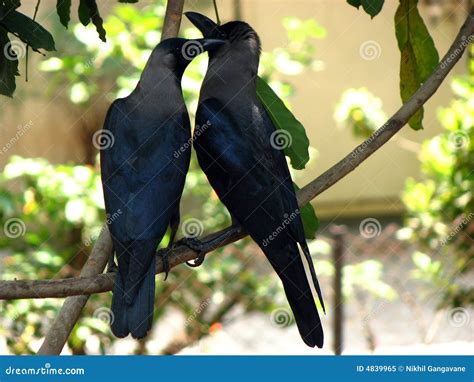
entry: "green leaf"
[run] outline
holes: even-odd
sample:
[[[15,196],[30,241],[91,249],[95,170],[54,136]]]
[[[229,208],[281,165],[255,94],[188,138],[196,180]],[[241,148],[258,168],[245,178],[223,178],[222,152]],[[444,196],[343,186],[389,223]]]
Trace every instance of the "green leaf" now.
[[[361,0],[347,0],[347,3],[357,8],[358,9],[361,5]]]
[[[291,138],[291,144],[284,149],[285,155],[289,157],[293,168],[299,170],[304,169],[306,164],[309,160],[309,140],[303,126],[294,116],[289,109],[285,106],[283,102],[267,83],[259,77],[257,77],[256,87],[257,91],[257,95],[260,101],[268,113],[273,123],[277,129],[286,130]]]
[[[376,16],[381,10],[384,4],[384,0],[362,0],[361,3],[365,12],[371,16],[372,18]]]
[[[78,16],[81,23],[85,26],[89,24],[91,17],[89,8],[87,4],[87,0],[80,0],[79,6],[78,9]]]
[[[16,88],[15,80],[15,76],[19,74],[18,71],[18,61],[15,56],[14,52],[8,50],[8,48],[10,41],[8,37],[7,32],[4,28],[0,27],[0,94],[12,97],[13,94]],[[4,54],[5,51],[10,52],[8,55]]]
[[[361,4],[365,12],[371,16],[372,18],[376,16],[381,10],[384,4],[384,0],[347,0],[347,3],[357,8],[358,10]]]
[[[81,0],[79,7],[79,18],[82,24],[87,26],[91,20],[93,24],[94,24],[101,40],[105,42],[106,40],[106,32],[103,26],[103,20],[101,17],[95,0]]]
[[[400,70],[400,92],[402,100],[405,103],[416,91],[435,69],[438,63],[439,59],[438,53],[429,32],[420,15],[417,6],[418,0],[400,0],[400,4],[395,15],[395,22],[397,42],[401,53]],[[422,123],[424,111],[421,107],[414,116],[409,121],[409,126],[415,130],[423,129]]]
[[[119,0],[119,3],[136,3],[139,1],[137,0]]]
[[[61,24],[67,28],[70,20],[70,18],[71,0],[57,0],[56,8]]]
[[[38,23],[22,13],[15,11],[11,11],[0,21],[0,25],[2,25],[11,33],[15,35],[25,43],[30,46],[35,50],[42,49],[49,51],[55,50],[55,44],[52,35]]]
[[[310,240],[314,239],[319,228],[319,220],[311,203],[308,203],[300,208],[300,213],[303,223],[305,235],[306,239]],[[299,191],[300,189],[296,183],[292,183],[296,191]]]

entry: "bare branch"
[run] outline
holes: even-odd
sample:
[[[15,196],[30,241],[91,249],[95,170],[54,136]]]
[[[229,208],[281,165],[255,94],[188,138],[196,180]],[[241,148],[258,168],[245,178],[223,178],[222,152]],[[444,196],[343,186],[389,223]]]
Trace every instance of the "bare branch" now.
[[[397,132],[401,129],[420,107],[424,105],[435,92],[464,52],[469,43],[474,41],[474,11],[471,11],[452,45],[436,69],[428,79],[406,103],[380,128],[369,138],[339,162],[300,190],[297,194],[299,205],[304,205],[329,188],[352,171],[383,145]],[[10,299],[59,297],[106,292],[112,290],[114,281],[114,274],[89,275],[84,277],[56,280],[30,281],[0,281],[0,300]],[[173,249],[169,259],[171,267],[195,259],[197,254],[186,246],[180,245]],[[218,242],[213,249],[225,246],[246,236],[245,232],[239,231]],[[229,228],[202,238],[203,241],[207,241],[224,233],[230,232]],[[157,273],[163,272],[160,253],[157,254]],[[110,254],[111,249],[105,254],[106,258]]]

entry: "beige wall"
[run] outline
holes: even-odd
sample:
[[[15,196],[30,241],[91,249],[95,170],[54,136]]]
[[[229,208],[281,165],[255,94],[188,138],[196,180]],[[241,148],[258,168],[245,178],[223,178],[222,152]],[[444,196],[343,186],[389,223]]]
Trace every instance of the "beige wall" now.
[[[291,101],[295,113],[306,127],[311,143],[319,152],[317,159],[304,173],[303,177],[298,182],[302,185],[328,168],[352,150],[359,141],[353,138],[350,132],[337,128],[333,119],[334,108],[343,91],[350,87],[366,87],[383,100],[385,113],[392,114],[400,105],[398,82],[399,56],[394,31],[393,18],[398,1],[387,0],[381,14],[372,20],[366,14],[347,5],[345,0],[242,0],[242,17],[256,28],[261,37],[264,51],[286,44],[286,35],[280,21],[284,16],[296,16],[302,18],[315,18],[328,30],[326,39],[315,42],[317,57],[325,63],[325,70],[318,72],[307,70],[302,76],[288,78],[296,85],[297,93]],[[25,84],[22,78],[18,80],[19,88],[13,101],[0,97],[0,139],[6,143],[15,133],[16,127],[32,120],[33,126],[14,146],[9,152],[29,156],[45,156],[55,161],[81,161],[84,155],[79,145],[74,143],[81,126],[80,116],[70,114],[54,99],[45,102],[39,97],[26,100],[26,94],[35,86],[39,96],[47,84],[41,73],[37,72],[34,65],[30,65],[30,84]],[[395,142],[390,142],[352,173],[318,198],[316,204],[321,215],[332,216],[357,214],[399,212],[401,207],[398,197],[407,176],[418,176],[419,164],[415,153],[404,150]],[[427,105],[425,112],[425,131],[415,132],[406,127],[400,136],[418,143],[439,132],[440,128],[436,118],[436,109],[441,105],[447,105],[451,97],[448,80]],[[444,53],[457,32],[463,20],[462,11],[457,16],[435,24],[428,24],[440,54]],[[370,61],[364,60],[359,53],[360,45],[369,40],[377,42],[381,48],[380,58]],[[228,20],[232,14],[232,1],[222,0],[219,3],[223,20]],[[202,3],[187,1],[186,9],[197,9]],[[465,70],[465,60],[454,69],[457,74]],[[42,1],[42,7],[54,6],[55,1]],[[100,122],[103,116],[90,113],[86,118],[95,118]],[[5,161],[6,155],[0,155],[0,167]]]

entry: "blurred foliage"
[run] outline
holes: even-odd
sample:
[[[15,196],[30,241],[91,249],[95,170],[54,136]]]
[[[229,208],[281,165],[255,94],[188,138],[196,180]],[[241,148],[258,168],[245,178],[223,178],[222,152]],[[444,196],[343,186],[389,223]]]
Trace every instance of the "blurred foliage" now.
[[[383,125],[387,119],[382,107],[382,103],[381,99],[375,96],[365,88],[348,89],[342,94],[341,99],[337,105],[335,111],[334,118],[340,126],[350,128],[354,136],[366,139],[371,136],[375,130]]]
[[[42,159],[26,159],[14,157],[5,168],[0,180],[0,216],[2,225],[10,219],[20,219],[25,225],[25,234],[18,238],[2,238],[0,246],[8,252],[1,260],[5,278],[32,279],[77,276],[99,234],[104,217],[100,179],[96,165],[53,165]],[[184,320],[173,338],[157,347],[151,336],[136,343],[132,353],[156,352],[173,353],[213,331],[235,311],[270,311],[286,303],[279,283],[258,248],[247,239],[210,255],[199,269],[191,269],[183,265],[173,269],[166,282],[157,281],[154,329],[159,332],[162,319],[173,312]],[[47,94],[64,94],[67,107],[86,111],[105,97],[108,101],[128,95],[135,86],[151,51],[159,41],[164,11],[163,1],[140,9],[124,4],[117,5],[103,23],[107,33],[107,43],[100,42],[92,26],[70,25],[75,39],[56,40],[59,47],[64,45],[65,54],[40,62],[40,69],[49,74]],[[0,306],[6,314],[0,317],[0,325],[11,352],[19,354],[33,353],[62,301],[57,299],[11,301]],[[191,218],[200,220],[204,232],[212,232],[229,224],[230,218],[193,157],[182,201],[182,224]],[[74,354],[93,354],[109,352],[119,342],[111,335],[106,315],[101,313],[110,306],[110,293],[92,296],[67,344]],[[290,74],[295,75],[314,64],[309,56],[314,54],[313,39],[324,36],[323,28],[314,23],[289,18],[285,21],[292,53],[281,49],[264,53],[269,62],[276,62],[276,56],[284,56],[300,66]],[[182,84],[185,99],[191,113],[196,109],[200,85],[208,63],[204,55],[192,61],[185,74]],[[280,72],[278,66],[263,65],[261,76],[271,80],[276,92],[288,96],[295,91],[290,83],[276,78],[287,74]],[[184,36],[190,38],[200,37],[197,29],[183,31]]]
[[[406,228],[400,233],[422,247],[422,251],[414,254],[413,259],[417,269],[414,275],[435,285],[434,293],[442,295],[442,305],[462,306],[474,303],[474,288],[469,275],[474,269],[474,196],[474,83],[472,77],[458,77],[451,83],[455,98],[449,106],[439,110],[438,117],[445,131],[431,139],[424,142],[419,157],[424,178],[421,182],[411,179],[407,180],[402,198],[407,210]],[[435,259],[424,253],[425,252],[439,254]]]

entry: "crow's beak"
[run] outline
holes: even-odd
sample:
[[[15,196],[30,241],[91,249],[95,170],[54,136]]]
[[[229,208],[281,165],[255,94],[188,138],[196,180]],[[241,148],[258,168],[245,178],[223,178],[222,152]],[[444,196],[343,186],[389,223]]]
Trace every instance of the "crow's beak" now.
[[[198,28],[202,33],[205,38],[225,38],[225,34],[221,31],[218,25],[213,21],[207,17],[201,14],[194,12],[185,12],[186,17],[190,20],[192,24]]]
[[[226,43],[226,41],[221,39],[217,39],[206,38],[197,40],[198,41],[202,44],[204,51],[212,52],[213,51],[217,49]]]

